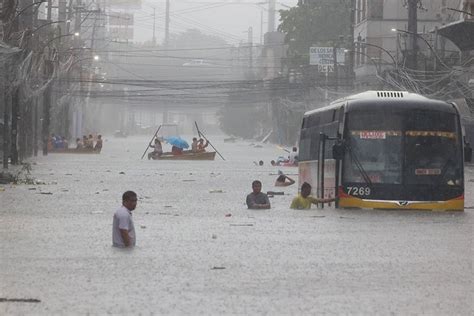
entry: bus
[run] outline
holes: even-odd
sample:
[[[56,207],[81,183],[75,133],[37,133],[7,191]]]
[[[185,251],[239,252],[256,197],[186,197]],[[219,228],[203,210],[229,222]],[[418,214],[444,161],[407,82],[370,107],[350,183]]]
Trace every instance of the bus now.
[[[470,147],[465,148],[459,111],[455,104],[431,99],[417,94],[399,91],[369,91],[336,100],[327,106],[304,113],[299,142],[299,179],[300,185],[304,182],[311,184],[318,197],[331,198],[336,197],[336,207],[346,208],[401,209],[434,210],[464,210],[464,157],[470,156]]]

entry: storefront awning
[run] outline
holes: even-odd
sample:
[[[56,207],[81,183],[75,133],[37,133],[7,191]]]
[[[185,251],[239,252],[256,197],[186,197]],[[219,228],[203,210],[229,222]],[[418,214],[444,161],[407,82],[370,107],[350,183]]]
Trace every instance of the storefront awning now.
[[[470,19],[468,20],[464,20],[453,22],[442,27],[438,29],[438,33],[452,41],[461,51],[465,51],[474,50],[474,19]]]

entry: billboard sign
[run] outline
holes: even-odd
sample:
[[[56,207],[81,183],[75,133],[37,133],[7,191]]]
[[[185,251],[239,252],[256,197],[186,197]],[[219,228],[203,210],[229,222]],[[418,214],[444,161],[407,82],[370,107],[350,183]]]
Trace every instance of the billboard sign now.
[[[320,68],[329,72],[333,71],[334,61],[334,47],[310,47],[310,65],[318,65],[318,69]],[[345,48],[336,48],[336,63],[339,65],[344,65],[345,59]]]

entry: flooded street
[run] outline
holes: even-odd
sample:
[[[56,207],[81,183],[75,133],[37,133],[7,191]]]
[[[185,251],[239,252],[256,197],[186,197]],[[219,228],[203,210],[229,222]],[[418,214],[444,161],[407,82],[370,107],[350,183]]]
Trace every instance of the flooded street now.
[[[17,299],[37,299],[41,302],[0,302],[0,313],[10,315],[37,314],[229,314],[296,314],[402,314],[473,315],[473,280],[474,168],[466,167],[466,211],[460,213],[359,210],[337,210],[332,207],[304,211],[290,210],[289,206],[297,191],[297,185],[282,188],[273,186],[279,169],[297,181],[297,168],[271,166],[270,161],[286,153],[274,145],[255,146],[249,142],[223,143],[223,136],[209,138],[226,160],[217,155],[215,161],[166,161],[140,160],[150,137],[106,138],[101,155],[52,154],[32,160],[32,177],[46,183],[38,185],[2,185],[0,219],[1,256],[0,261],[0,298]],[[121,194],[128,189],[137,192],[140,201],[133,214],[137,237],[137,246],[132,251],[112,248],[112,215],[121,203]],[[271,197],[271,210],[246,210],[245,199],[255,178],[263,182],[263,191],[284,191],[285,195]],[[264,160],[264,166],[257,166],[252,162]]]

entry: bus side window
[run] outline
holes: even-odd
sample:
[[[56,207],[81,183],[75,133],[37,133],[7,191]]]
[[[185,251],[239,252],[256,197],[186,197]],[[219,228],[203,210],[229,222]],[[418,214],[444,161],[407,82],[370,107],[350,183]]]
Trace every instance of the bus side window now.
[[[303,129],[309,127],[307,126],[308,124],[308,118],[306,117],[304,118],[303,118],[302,122],[302,126],[301,128]]]
[[[338,111],[338,134],[341,135],[343,134],[344,124],[344,107],[340,107]]]
[[[320,141],[319,128],[313,128],[311,134],[311,145],[310,160],[318,160],[319,158],[319,143]]]

